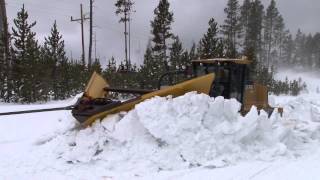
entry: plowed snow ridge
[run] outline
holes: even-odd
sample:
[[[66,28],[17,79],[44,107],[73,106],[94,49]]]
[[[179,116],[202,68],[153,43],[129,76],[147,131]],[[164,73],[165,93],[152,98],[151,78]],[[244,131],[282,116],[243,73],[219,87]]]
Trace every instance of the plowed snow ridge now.
[[[102,122],[96,122],[92,127],[79,131],[75,131],[59,136],[45,145],[55,147],[56,158],[61,158],[70,163],[83,164],[94,162],[101,162],[106,169],[120,172],[125,170],[144,171],[174,170],[200,166],[204,166],[213,168],[227,166],[243,160],[258,160],[269,161],[280,156],[295,157],[306,152],[308,147],[318,143],[320,136],[320,115],[319,110],[320,104],[300,98],[289,103],[285,108],[285,113],[283,118],[274,113],[269,119],[265,112],[258,113],[254,106],[244,118],[238,113],[241,104],[234,99],[226,100],[221,97],[215,99],[203,94],[189,93],[178,98],[164,97],[166,98],[156,97],[137,105],[135,109],[127,113],[122,113],[105,118]]]

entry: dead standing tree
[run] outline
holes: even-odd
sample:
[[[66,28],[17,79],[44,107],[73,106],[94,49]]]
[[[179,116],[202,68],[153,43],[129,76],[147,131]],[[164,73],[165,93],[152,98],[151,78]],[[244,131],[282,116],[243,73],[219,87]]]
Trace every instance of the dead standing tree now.
[[[127,70],[131,70],[129,69],[131,65],[130,59],[128,59],[128,24],[130,21],[130,15],[133,10],[132,11],[132,7],[134,3],[130,0],[118,0],[115,4],[116,8],[117,6],[116,14],[121,16],[120,20],[119,21],[120,23],[124,23],[125,27],[125,33],[124,31],[125,39],[125,61]],[[130,45],[129,46],[130,48]]]

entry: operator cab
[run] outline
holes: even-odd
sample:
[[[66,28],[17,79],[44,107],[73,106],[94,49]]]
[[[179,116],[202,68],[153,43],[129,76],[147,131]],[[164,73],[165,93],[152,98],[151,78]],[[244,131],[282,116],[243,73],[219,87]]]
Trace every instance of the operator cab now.
[[[195,76],[200,76],[211,73],[215,73],[215,79],[210,92],[210,96],[213,97],[222,96],[227,99],[234,98],[238,100],[239,102],[243,103],[244,96],[245,86],[251,84],[248,80],[248,73],[247,66],[251,63],[245,56],[241,59],[229,59],[219,58],[215,59],[197,60],[192,60],[193,70]]]

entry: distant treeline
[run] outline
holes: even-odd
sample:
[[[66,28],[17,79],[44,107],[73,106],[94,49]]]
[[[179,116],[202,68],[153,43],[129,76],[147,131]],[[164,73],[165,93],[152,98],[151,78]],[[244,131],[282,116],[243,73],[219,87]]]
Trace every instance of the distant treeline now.
[[[87,64],[80,60],[66,58],[63,36],[59,33],[56,22],[54,22],[49,36],[45,38],[44,44],[40,44],[36,39],[36,34],[32,29],[36,24],[36,22],[29,23],[28,14],[24,7],[19,11],[13,23],[10,35],[1,33],[0,50],[0,99],[6,102],[32,103],[32,102],[64,99],[72,96],[82,91],[91,73],[96,71],[104,75],[112,86],[127,88],[140,88],[153,89],[157,87],[157,81],[161,74],[174,70],[181,70],[188,66],[193,59],[222,57],[233,58],[245,55],[253,62],[250,67],[252,79],[263,83],[269,86],[271,90],[277,94],[286,93],[297,95],[304,87],[303,83],[298,81],[284,82],[275,81],[273,77],[274,69],[281,67],[298,67],[320,69],[320,33],[305,35],[299,30],[294,36],[286,29],[284,21],[276,6],[276,2],[272,0],[266,9],[259,0],[245,0],[241,6],[237,0],[228,0],[226,8],[224,9],[226,17],[222,25],[218,25],[214,18],[208,19],[208,29],[198,43],[194,43],[190,49],[186,49],[178,35],[172,34],[171,25],[174,21],[174,15],[170,8],[169,0],[159,0],[159,4],[154,11],[154,18],[151,24],[151,38],[146,49],[142,66],[138,66],[123,60],[117,60],[112,57],[108,60],[106,68],[101,67],[99,59],[96,59],[89,69]],[[115,4],[118,9],[129,4],[124,0],[120,0]],[[10,41],[6,49],[5,37],[9,37]],[[175,77],[174,81],[181,80]],[[131,0],[130,7],[134,4]]]

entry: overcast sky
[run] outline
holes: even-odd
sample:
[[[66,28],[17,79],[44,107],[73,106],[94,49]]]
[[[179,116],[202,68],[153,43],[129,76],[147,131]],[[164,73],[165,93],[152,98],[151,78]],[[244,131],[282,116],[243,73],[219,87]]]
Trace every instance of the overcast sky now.
[[[34,30],[37,34],[39,40],[43,41],[44,37],[50,33],[50,29],[54,21],[57,20],[58,27],[62,34],[66,43],[66,48],[68,56],[72,56],[75,58],[79,58],[81,54],[81,45],[80,24],[74,22],[70,22],[70,16],[77,18],[80,16],[80,3],[83,3],[85,13],[89,12],[89,0],[7,0],[7,10],[10,26],[12,26],[12,20],[16,15],[17,11],[21,8],[23,3],[28,11],[30,16],[30,21],[38,21]],[[174,33],[180,36],[186,48],[189,48],[193,42],[198,42],[200,38],[206,31],[209,18],[213,17],[221,24],[225,16],[223,10],[226,6],[227,0],[169,0],[171,4],[171,9],[174,13],[174,21],[172,28]],[[115,14],[115,9],[114,4],[116,0],[95,0],[94,15],[94,21],[97,43],[97,55],[105,65],[107,59],[114,55],[118,59],[123,59],[124,55],[123,50],[124,45],[123,28],[123,24],[118,23],[119,18]],[[308,33],[320,32],[320,13],[319,9],[320,5],[320,0],[276,0],[278,7],[285,20],[287,26],[294,34],[299,27],[303,32]],[[135,0],[135,7],[136,12],[132,17],[133,19],[131,28],[132,30],[132,60],[137,63],[141,63],[148,39],[150,38],[150,22],[153,18],[153,9],[158,5],[158,0]],[[266,8],[271,0],[262,0]],[[89,31],[88,21],[86,23],[85,32]],[[86,35],[86,49],[88,49],[88,35]]]

